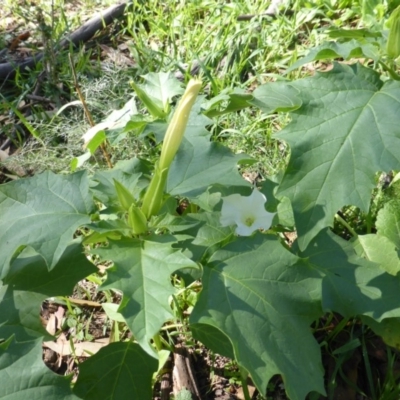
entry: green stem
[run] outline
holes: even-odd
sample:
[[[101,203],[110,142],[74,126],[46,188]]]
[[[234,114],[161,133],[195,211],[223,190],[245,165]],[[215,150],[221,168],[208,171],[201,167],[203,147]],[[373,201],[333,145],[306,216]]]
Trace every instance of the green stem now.
[[[358,236],[358,235],[355,231],[347,222],[347,221],[338,214],[335,214],[335,217],[340,223],[342,225],[348,230],[353,237],[357,238]]]
[[[239,366],[240,375],[241,379],[242,387],[245,400],[251,400],[251,397],[248,389],[247,380],[249,374],[248,373],[245,369]]]
[[[365,332],[363,332],[362,339],[362,354],[364,361],[367,378],[371,395],[372,399],[376,400],[376,394],[374,385],[374,381],[372,376],[372,372],[367,349],[365,339]]]
[[[168,169],[160,170],[158,164],[156,164],[154,176],[153,177],[143,199],[142,207],[141,210],[148,220],[152,215],[156,215],[159,211],[163,203],[164,191],[166,185],[168,174]]]
[[[153,341],[155,345],[158,352],[162,350],[163,350],[163,348],[160,335],[158,334],[157,334],[153,337]]]
[[[382,61],[378,61],[379,63],[383,68],[386,72],[388,72],[391,78],[398,81],[400,80],[400,76],[390,67]]]

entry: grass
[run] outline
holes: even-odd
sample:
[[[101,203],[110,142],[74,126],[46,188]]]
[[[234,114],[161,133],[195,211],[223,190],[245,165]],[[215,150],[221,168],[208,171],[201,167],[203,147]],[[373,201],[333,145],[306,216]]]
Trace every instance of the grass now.
[[[176,71],[187,65],[200,62],[200,71],[205,82],[205,91],[210,97],[218,95],[223,89],[237,87],[250,90],[265,82],[275,79],[312,44],[317,43],[318,35],[310,24],[319,24],[321,19],[317,18],[311,23],[305,20],[307,13],[299,1],[293,7],[299,14],[295,17],[281,17],[277,19],[257,17],[250,21],[237,22],[237,17],[242,14],[260,14],[267,8],[268,2],[262,1],[255,2],[250,6],[245,2],[228,3],[220,1],[168,2],[140,3],[136,2],[133,10],[128,11],[126,21],[110,29],[100,42],[111,47],[125,42],[128,48],[127,56],[134,60],[134,65],[129,68],[121,67],[104,58],[98,43],[88,44],[73,56],[82,89],[96,122],[100,122],[113,109],[119,108],[133,93],[127,82],[131,79],[138,81],[141,75],[154,71]],[[52,68],[50,79],[42,84],[44,95],[55,101],[54,110],[47,110],[40,104],[34,108],[31,122],[40,134],[44,146],[36,142],[25,144],[18,155],[18,161],[24,168],[38,172],[48,168],[57,171],[68,171],[71,158],[80,154],[80,137],[88,127],[80,108],[72,107],[53,120],[43,119],[43,113],[53,114],[63,103],[77,99],[66,52],[56,55],[57,62]],[[248,110],[218,118],[212,130],[217,140],[223,140],[236,152],[245,152],[259,160],[255,167],[263,175],[273,175],[285,165],[286,151],[285,145],[272,139],[272,133],[280,128],[282,121],[277,116],[266,118],[255,110]],[[81,22],[74,10],[65,15],[63,2],[56,1],[52,10],[50,2],[40,3],[46,16],[42,24],[52,31],[51,43],[55,43],[66,33],[76,28]],[[14,107],[18,105],[24,94],[32,92],[42,69],[40,65],[29,76],[17,78],[20,96],[16,97],[13,90],[6,98]],[[133,138],[128,139],[112,150],[116,159],[145,154],[149,148]],[[19,21],[29,21],[29,16],[37,17],[37,10],[21,5],[13,10],[9,1],[6,6],[6,13],[14,13]],[[96,3],[86,2],[84,11],[79,15],[90,15]],[[40,32],[35,32],[33,44],[40,40]],[[9,111],[6,103],[0,109],[0,113]],[[298,76],[297,71],[289,77]]]
[[[140,81],[141,76],[149,72],[170,71],[185,71],[185,67],[197,64],[204,83],[204,92],[210,99],[224,90],[239,88],[251,91],[263,83],[279,79],[295,79],[314,72],[311,68],[283,75],[287,67],[307,53],[308,49],[323,42],[326,28],[361,26],[361,7],[356,2],[319,0],[311,2],[303,0],[292,1],[290,8],[295,14],[276,18],[257,16],[249,21],[238,21],[237,16],[244,14],[262,14],[270,3],[262,0],[229,2],[218,0],[204,0],[184,1],[166,0],[157,2],[136,1],[123,20],[108,28],[94,40],[72,53],[81,89],[96,123],[101,122],[112,110],[120,108],[134,93],[129,84],[129,80]],[[4,116],[0,140],[11,138],[13,155],[5,161],[5,166],[13,173],[20,166],[27,173],[37,173],[48,169],[58,172],[69,172],[71,159],[82,154],[82,136],[89,127],[81,105],[72,105],[56,116],[62,106],[78,99],[68,59],[68,51],[55,53],[52,49],[61,38],[81,25],[84,20],[100,8],[104,8],[113,1],[85,1],[76,4],[62,1],[40,1],[40,8],[23,1],[4,0],[0,29],[6,32],[0,39],[0,46],[10,41],[14,33],[29,30],[33,33],[26,45],[34,51],[45,49],[47,58],[28,74],[18,75],[14,83],[1,85],[0,116]],[[214,140],[224,142],[236,153],[246,153],[258,161],[250,169],[264,178],[279,173],[287,163],[288,147],[272,136],[288,122],[287,118],[275,115],[266,116],[250,108],[218,117],[210,128]],[[324,321],[319,321],[314,328],[317,337],[322,331],[321,347],[325,347],[327,357],[334,361],[334,368],[326,383],[331,396],[340,379],[342,368],[351,356],[355,348],[342,348],[348,343],[359,343],[364,359],[366,380],[372,390],[371,398],[382,399],[398,398],[399,384],[393,365],[398,361],[397,354],[387,347],[390,371],[383,381],[373,382],[371,365],[365,356],[373,341],[360,326],[359,322],[345,321],[329,314]],[[109,149],[113,163],[136,156],[153,159],[158,156],[158,149],[149,141],[131,135]],[[12,115],[12,108],[22,108],[27,94],[32,94],[47,65],[47,70],[40,84],[40,95],[47,98],[50,102],[34,104],[26,117],[41,139],[23,138],[24,124],[15,130],[19,118]],[[184,314],[195,302],[197,292],[184,289],[176,301],[179,309],[171,336],[177,335],[176,325],[185,325]],[[90,334],[82,310],[70,307],[67,324],[78,326],[80,334],[88,338]],[[129,66],[116,64],[104,54],[104,46],[118,50],[133,62]],[[106,167],[101,155],[97,154],[85,167],[91,171]],[[184,83],[191,77],[183,73]],[[232,374],[237,377],[237,369]]]

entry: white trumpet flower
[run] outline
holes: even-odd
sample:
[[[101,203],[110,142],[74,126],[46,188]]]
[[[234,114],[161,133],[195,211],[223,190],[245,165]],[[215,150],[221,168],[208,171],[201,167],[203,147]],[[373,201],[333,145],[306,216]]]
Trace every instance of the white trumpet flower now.
[[[238,194],[235,194],[222,198],[223,202],[221,213],[220,222],[222,226],[237,225],[236,233],[241,236],[250,236],[254,231],[259,229],[266,230],[270,228],[275,213],[270,213],[266,211],[264,205],[267,201],[266,197],[255,188],[250,196],[242,196]]]

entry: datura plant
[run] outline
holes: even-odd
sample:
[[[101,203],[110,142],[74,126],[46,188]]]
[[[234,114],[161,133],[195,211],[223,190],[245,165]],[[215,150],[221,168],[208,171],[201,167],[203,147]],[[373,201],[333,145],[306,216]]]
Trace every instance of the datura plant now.
[[[104,139],[111,145],[129,134],[163,143],[159,160],[153,165],[145,159],[120,160],[111,170],[97,170],[91,177],[84,169],[68,175],[57,175],[50,172],[0,185],[0,398],[20,399],[28,397],[46,399],[151,399],[153,378],[165,360],[165,351],[174,351],[168,323],[179,317],[179,294],[189,285],[196,294],[191,307],[183,311],[191,315],[184,331],[213,351],[236,360],[244,377],[248,375],[263,395],[272,376],[281,374],[286,393],[291,400],[303,400],[309,393],[326,395],[320,345],[309,326],[329,311],[347,318],[358,317],[388,343],[399,348],[400,322],[400,258],[400,202],[395,198],[372,214],[370,208],[371,196],[376,187],[376,173],[400,169],[400,124],[397,120],[400,107],[400,83],[396,78],[395,61],[387,62],[398,53],[387,54],[383,36],[372,34],[325,44],[325,50],[315,49],[302,62],[331,57],[373,59],[376,63],[334,63],[332,70],[294,81],[274,81],[258,87],[251,95],[232,92],[207,102],[199,93],[201,81],[190,81],[174,112],[172,104],[183,92],[180,84],[170,73],[146,74],[143,84],[135,83],[136,93],[123,109],[114,111],[105,123],[84,136],[89,153],[73,162],[74,169],[83,165]],[[42,363],[42,342],[54,340],[42,327],[39,317],[40,304],[47,298],[70,295],[76,283],[98,270],[91,260],[107,264],[107,279],[97,290],[115,290],[123,296],[117,311],[109,317],[125,323],[130,332],[129,338],[110,343],[80,363],[77,381],[53,373]],[[267,114],[288,113],[291,121],[274,137],[290,145],[290,158],[285,172],[256,183],[255,187],[242,178],[238,170],[255,161],[243,154],[236,154],[210,137],[211,115],[217,115],[252,106]],[[357,207],[373,221],[365,232],[350,231],[350,241],[338,236],[331,230],[339,211],[348,204]],[[140,100],[152,111],[146,116],[138,114],[136,105]],[[284,233],[296,231],[297,239],[290,247],[286,242]]]

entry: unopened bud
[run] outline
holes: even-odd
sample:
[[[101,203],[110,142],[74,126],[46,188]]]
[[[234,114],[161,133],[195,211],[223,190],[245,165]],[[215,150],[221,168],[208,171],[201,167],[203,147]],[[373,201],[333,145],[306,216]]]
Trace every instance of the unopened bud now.
[[[133,205],[129,208],[128,215],[128,223],[134,235],[139,235],[145,233],[147,230],[147,221],[145,216],[141,209],[134,205]]]
[[[392,13],[388,22],[390,29],[386,47],[388,56],[393,59],[397,58],[400,54],[400,5]]]
[[[119,182],[117,180],[113,179],[114,180],[114,184],[118,197],[120,203],[122,208],[124,211],[128,211],[132,204],[135,204],[135,199],[130,191],[123,185]]]

